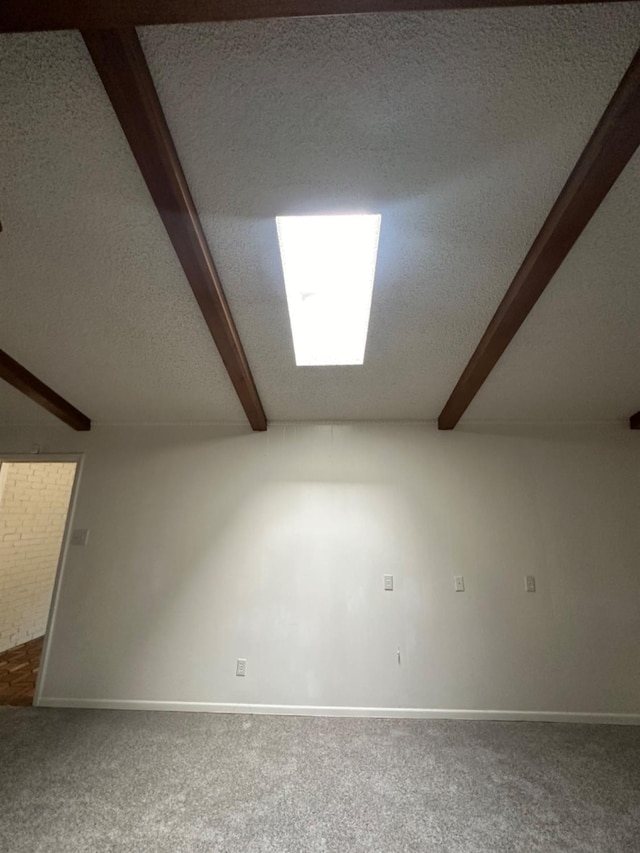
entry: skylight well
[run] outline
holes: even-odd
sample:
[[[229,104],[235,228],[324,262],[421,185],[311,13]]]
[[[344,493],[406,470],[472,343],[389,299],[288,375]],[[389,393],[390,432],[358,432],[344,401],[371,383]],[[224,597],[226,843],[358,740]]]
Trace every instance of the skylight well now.
[[[363,365],[367,336],[381,219],[381,215],[334,215],[330,216],[276,216],[277,228],[297,366],[342,365]]]

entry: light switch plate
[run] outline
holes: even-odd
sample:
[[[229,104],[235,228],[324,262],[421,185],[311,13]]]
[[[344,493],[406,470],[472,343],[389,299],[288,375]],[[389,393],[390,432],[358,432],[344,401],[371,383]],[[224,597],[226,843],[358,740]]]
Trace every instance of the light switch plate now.
[[[393,575],[384,575],[384,591],[393,591],[394,587],[394,580]]]
[[[527,575],[525,578],[525,589],[527,592],[536,593],[536,583],[534,575]]]
[[[237,659],[236,675],[243,678],[246,674],[246,659]]]
[[[76,546],[86,546],[88,542],[89,534],[89,529],[73,529],[71,536],[71,545]]]
[[[464,576],[454,576],[454,588],[456,592],[465,592]]]

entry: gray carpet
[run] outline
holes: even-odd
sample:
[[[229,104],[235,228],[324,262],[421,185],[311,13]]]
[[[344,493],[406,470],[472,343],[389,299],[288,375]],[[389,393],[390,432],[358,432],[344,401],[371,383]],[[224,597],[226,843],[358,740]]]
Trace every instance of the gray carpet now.
[[[172,853],[210,851],[221,853],[344,853],[348,851],[445,851],[449,853],[589,851],[596,853],[640,852],[640,728],[548,724],[259,717],[188,714],[0,708],[0,849],[5,853],[24,851]]]

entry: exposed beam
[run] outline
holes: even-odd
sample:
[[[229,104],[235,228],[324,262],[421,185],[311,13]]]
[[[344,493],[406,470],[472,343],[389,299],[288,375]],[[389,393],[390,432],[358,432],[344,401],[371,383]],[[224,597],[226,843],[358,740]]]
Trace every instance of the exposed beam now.
[[[640,430],[640,411],[630,417],[629,423],[632,430]]]
[[[640,50],[632,61],[517,273],[438,419],[438,429],[447,430],[454,428],[588,223],[640,144]]]
[[[200,221],[167,124],[141,45],[134,29],[82,31],[83,37],[159,213],[251,426],[255,430],[266,430],[267,420],[245,354],[207,244]]]
[[[511,7],[549,5],[569,5],[593,2],[612,2],[616,0],[92,0],[3,0],[0,4],[0,32],[42,30],[127,28],[144,25],[207,22],[254,19],[323,16],[385,12],[447,10],[474,8]]]
[[[18,363],[5,352],[0,349],[0,377],[42,407],[77,431],[88,431],[91,427],[90,419]]]

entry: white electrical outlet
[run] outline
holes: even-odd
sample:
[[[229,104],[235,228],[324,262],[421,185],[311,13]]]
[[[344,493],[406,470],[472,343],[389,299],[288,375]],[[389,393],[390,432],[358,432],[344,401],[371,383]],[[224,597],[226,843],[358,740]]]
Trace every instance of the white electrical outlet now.
[[[71,536],[71,545],[76,546],[86,546],[88,542],[89,534],[89,529],[73,529]]]
[[[244,677],[246,673],[246,659],[237,659],[236,676]]]
[[[525,588],[526,592],[536,593],[536,583],[534,575],[527,575],[525,578]]]
[[[456,592],[465,592],[464,576],[454,576],[454,588]]]
[[[394,582],[393,575],[384,575],[384,591],[393,591],[394,587]]]

